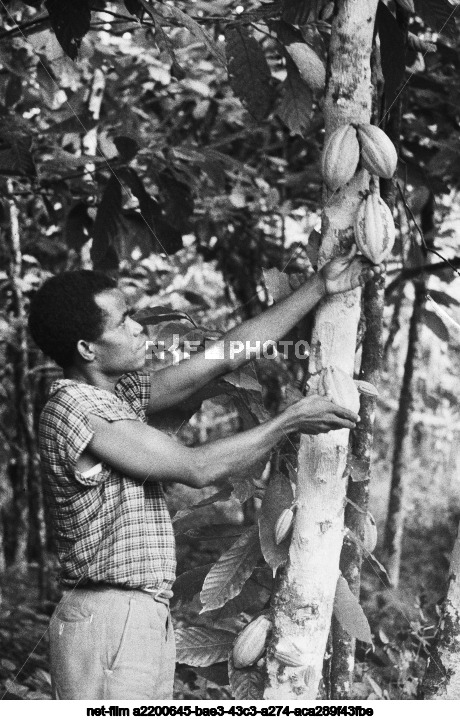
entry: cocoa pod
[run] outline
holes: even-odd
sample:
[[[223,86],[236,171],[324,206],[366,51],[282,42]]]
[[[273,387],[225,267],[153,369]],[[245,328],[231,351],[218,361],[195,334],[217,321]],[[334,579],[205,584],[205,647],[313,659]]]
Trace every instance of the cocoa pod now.
[[[396,0],[397,4],[409,13],[415,14],[415,9],[414,0]]]
[[[327,2],[322,8],[320,12],[320,19],[324,21],[327,21],[331,19],[334,13],[335,7],[335,6],[334,2]]]
[[[359,161],[359,145],[355,128],[349,124],[344,124],[330,135],[324,146],[321,159],[321,170],[323,179],[326,184],[332,191],[336,191],[350,181],[354,175]]]
[[[310,88],[314,90],[324,90],[326,79],[326,69],[324,63],[313,49],[308,44],[300,42],[296,42],[286,46],[286,50],[292,58],[299,71],[300,75]]]
[[[368,511],[365,518],[364,526],[364,530],[363,545],[365,549],[368,553],[372,553],[377,545],[377,529],[374,517]]]
[[[264,651],[268,633],[271,627],[271,622],[265,615],[261,615],[252,621],[240,632],[235,641],[233,648],[233,660],[235,668],[242,668],[252,665],[262,656]]]
[[[293,526],[294,514],[291,508],[286,508],[288,509],[283,510],[276,522],[275,527],[275,540],[276,544],[280,544],[287,536],[291,530]]]
[[[295,640],[283,638],[277,642],[274,652],[274,656],[282,663],[287,666],[301,666],[306,665],[306,659],[299,643]]]
[[[421,38],[412,33],[408,33],[407,38],[407,43],[410,48],[417,51],[424,53],[433,53],[437,51],[437,46],[436,44]]]
[[[378,397],[379,393],[376,387],[372,384],[368,382],[361,380],[354,380],[359,393],[363,395],[367,395],[373,397]]]
[[[346,373],[339,368],[333,366],[329,366],[322,370],[319,381],[318,392],[336,404],[346,408],[358,414],[360,404],[359,393],[354,380]]]
[[[361,148],[361,164],[369,173],[385,178],[391,178],[395,172],[398,158],[396,148],[390,139],[383,130],[374,125],[368,124],[360,124],[356,127]]]
[[[371,193],[359,204],[354,226],[355,238],[359,251],[373,263],[378,265],[389,254],[393,246],[395,238],[395,228],[393,218],[390,210],[384,201],[375,193]]]

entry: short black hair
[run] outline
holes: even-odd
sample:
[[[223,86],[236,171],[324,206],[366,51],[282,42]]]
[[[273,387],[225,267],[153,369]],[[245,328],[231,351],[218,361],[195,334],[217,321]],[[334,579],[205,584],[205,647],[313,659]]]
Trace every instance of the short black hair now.
[[[101,272],[88,270],[66,271],[48,279],[36,293],[31,300],[28,324],[31,335],[41,350],[63,368],[69,368],[75,360],[77,344],[79,340],[96,341],[103,332],[105,315],[95,301],[95,296],[100,293],[117,287],[116,281]]]

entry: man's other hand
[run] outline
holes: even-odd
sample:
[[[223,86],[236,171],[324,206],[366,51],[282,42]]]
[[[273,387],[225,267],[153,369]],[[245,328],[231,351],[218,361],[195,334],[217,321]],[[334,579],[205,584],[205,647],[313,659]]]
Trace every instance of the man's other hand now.
[[[380,266],[374,265],[368,260],[362,256],[357,254],[357,249],[354,244],[349,253],[338,256],[333,259],[324,265],[318,273],[324,282],[326,294],[332,294],[349,291],[357,287],[362,286],[372,278],[381,272]]]
[[[314,435],[344,428],[353,429],[359,420],[359,416],[355,413],[346,408],[337,405],[322,396],[316,395],[311,395],[299,401],[288,408],[285,412],[290,418],[297,430],[305,434]]]

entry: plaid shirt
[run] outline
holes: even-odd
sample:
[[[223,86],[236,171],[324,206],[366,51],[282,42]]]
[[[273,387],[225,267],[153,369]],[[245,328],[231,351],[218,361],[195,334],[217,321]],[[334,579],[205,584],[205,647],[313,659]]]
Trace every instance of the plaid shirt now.
[[[39,440],[41,458],[45,476],[45,495],[55,531],[58,556],[61,564],[61,581],[65,584],[100,582],[135,588],[151,587],[170,590],[175,574],[175,543],[171,521],[160,482],[149,479],[144,483],[134,480],[103,463],[101,472],[85,479],[76,467],[77,461],[94,434],[89,419],[90,412],[109,421],[128,419],[146,422],[145,412],[150,394],[150,376],[145,373],[131,373],[122,376],[115,388],[115,394],[87,384],[70,380],[59,380],[53,383],[48,400],[40,417]]]

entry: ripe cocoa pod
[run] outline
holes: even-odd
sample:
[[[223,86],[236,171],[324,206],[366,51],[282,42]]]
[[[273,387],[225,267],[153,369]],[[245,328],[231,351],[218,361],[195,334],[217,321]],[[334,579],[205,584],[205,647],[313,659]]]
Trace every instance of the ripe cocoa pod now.
[[[398,4],[405,10],[409,13],[415,13],[415,9],[414,0],[396,0],[397,4]]]
[[[333,366],[329,366],[322,370],[319,381],[318,392],[326,397],[333,402],[354,412],[358,413],[360,405],[359,393],[354,380],[346,373],[339,368]]]
[[[391,178],[395,172],[398,158],[396,148],[386,133],[376,126],[369,124],[360,124],[356,127],[361,148],[361,161],[362,165],[369,173],[385,178]]]
[[[323,151],[321,161],[321,169],[323,180],[332,191],[335,191],[349,182],[354,175],[359,161],[359,145],[355,128],[349,124],[341,125],[335,132],[333,132],[326,142]]]
[[[283,510],[276,522],[275,527],[275,540],[276,544],[280,544],[287,536],[291,530],[293,526],[294,514],[291,508],[286,508],[288,509]]]
[[[364,529],[363,546],[367,552],[372,553],[377,545],[377,529],[374,517],[368,512],[367,512],[364,524]]]
[[[390,252],[393,246],[395,238],[395,228],[393,218],[390,210],[383,200],[375,193],[371,193],[364,199],[360,203],[356,217],[354,226],[356,243],[360,252],[374,264],[379,264]]]
[[[298,641],[286,638],[282,638],[277,642],[274,652],[274,656],[282,663],[287,666],[301,666],[306,665],[306,658]]]
[[[271,626],[271,622],[265,615],[261,615],[249,623],[240,633],[237,637],[233,647],[233,660],[235,668],[242,668],[254,664],[263,654],[266,642],[267,636]]]
[[[376,387],[372,384],[368,382],[361,380],[356,380],[355,383],[359,393],[363,395],[367,395],[373,397],[378,397],[379,393]]]
[[[292,58],[297,67],[302,78],[312,90],[324,90],[326,79],[326,69],[324,64],[317,54],[308,44],[300,42],[295,42],[285,47]]]

